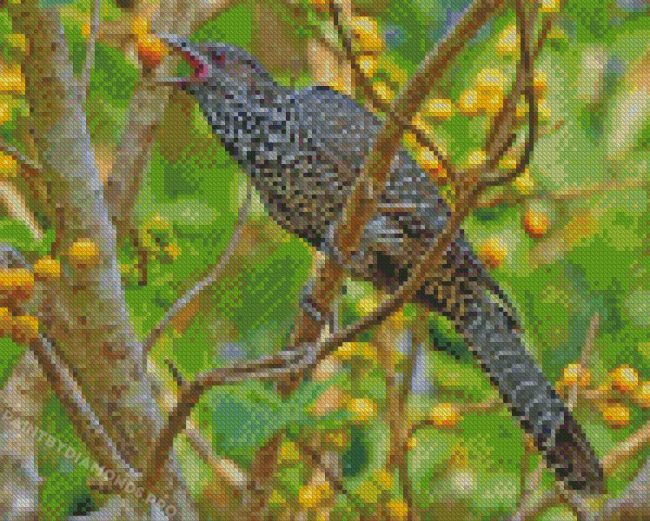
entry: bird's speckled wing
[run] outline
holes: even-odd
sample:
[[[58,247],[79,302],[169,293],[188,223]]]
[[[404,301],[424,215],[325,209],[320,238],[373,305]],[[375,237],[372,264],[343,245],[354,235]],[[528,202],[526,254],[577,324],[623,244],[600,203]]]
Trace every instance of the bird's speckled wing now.
[[[356,177],[360,172],[365,158],[370,150],[374,138],[381,128],[382,122],[374,115],[348,96],[326,87],[317,86],[305,89],[293,94],[298,108],[296,116],[302,128],[319,129],[312,137],[314,143],[320,150],[335,151],[336,158],[347,167],[347,172],[341,174]],[[449,209],[440,196],[436,186],[405,151],[401,150],[394,163],[386,192],[385,202],[417,203],[409,217],[399,219],[400,226],[408,228],[414,226],[413,232],[421,233],[421,226],[425,226],[432,234],[440,231],[449,215]]]
[[[323,86],[305,88],[291,95],[296,103],[298,121],[301,128],[322,129],[312,137],[318,148],[327,151],[336,151],[336,158],[347,167],[347,171],[359,175],[363,160],[369,152],[374,138],[381,128],[383,122],[371,112],[346,95]],[[413,209],[410,213],[385,215],[374,220],[370,226],[377,230],[383,226],[387,235],[397,231],[411,237],[421,237],[423,233],[430,239],[442,229],[449,215],[449,208],[440,196],[436,186],[403,148],[396,158],[386,192],[386,203],[413,203]],[[462,232],[455,242],[456,256],[469,269],[467,275],[473,277],[505,304],[508,308],[512,308],[510,301],[473,254]],[[403,252],[403,244],[395,241],[396,246]],[[512,309],[511,316],[515,319]]]

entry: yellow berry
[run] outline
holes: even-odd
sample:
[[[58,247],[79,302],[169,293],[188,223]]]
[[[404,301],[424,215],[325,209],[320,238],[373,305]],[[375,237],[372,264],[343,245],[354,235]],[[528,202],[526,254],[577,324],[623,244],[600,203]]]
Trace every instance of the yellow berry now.
[[[487,160],[487,156],[485,151],[481,150],[476,150],[471,152],[468,157],[466,161],[466,166],[470,168],[474,168],[482,166]]]
[[[17,269],[9,269],[5,268],[0,270],[0,293],[7,296],[11,299],[16,300],[25,300],[30,298],[32,294],[34,286],[34,276],[32,272],[26,269],[19,268]]]
[[[328,481],[324,481],[316,485],[319,491],[321,502],[327,501],[333,498],[334,492],[329,482]]]
[[[533,83],[533,89],[535,93],[536,98],[539,99],[543,97],[546,93],[548,88],[548,84],[547,75],[542,72],[536,72],[534,76]]]
[[[366,398],[351,399],[347,406],[348,411],[352,414],[352,420],[356,423],[366,423],[372,420],[375,416],[377,412],[376,404],[371,400]]]
[[[480,109],[477,90],[471,88],[463,91],[460,96],[458,102],[458,106],[460,113],[466,116],[471,117],[478,115]]]
[[[453,114],[453,105],[451,100],[446,98],[434,98],[427,101],[424,108],[424,115],[441,120],[447,120],[451,118]]]
[[[635,368],[628,365],[624,365],[618,367],[611,372],[612,387],[622,393],[628,393],[633,391],[639,386],[639,375]]]
[[[15,48],[20,50],[23,54],[27,51],[26,36],[22,33],[12,33],[7,36],[7,42]]]
[[[269,506],[272,508],[277,509],[286,507],[287,502],[285,498],[277,490],[273,490],[269,498]]]
[[[545,14],[549,14],[556,13],[560,11],[560,0],[541,0],[540,7],[540,12]]]
[[[345,342],[335,351],[335,356],[339,359],[343,361],[347,361],[351,360],[353,354],[354,348],[354,342]]]
[[[406,446],[408,450],[412,450],[416,448],[418,444],[417,440],[418,439],[412,436],[410,437],[409,437],[407,441]]]
[[[430,127],[429,125],[420,114],[417,114],[413,119],[412,121],[412,125],[421,132],[425,134],[429,133]]]
[[[529,169],[527,167],[521,174],[514,179],[512,184],[517,191],[522,195],[529,195],[533,193],[535,188],[535,182],[530,173]]]
[[[11,335],[12,330],[13,318],[10,310],[6,307],[0,307],[0,337],[6,337]]]
[[[503,29],[499,36],[496,45],[496,50],[499,55],[504,56],[512,56],[518,54],[519,44],[519,40],[516,26],[512,24]]]
[[[348,433],[342,430],[327,432],[324,436],[324,442],[329,445],[336,449],[346,449],[349,445],[350,439]]]
[[[156,68],[168,53],[168,49],[164,42],[154,35],[145,35],[138,38],[137,50],[140,61],[145,68],[152,69]]]
[[[100,258],[99,249],[95,242],[88,238],[81,238],[74,242],[68,249],[68,259],[71,265],[77,268],[87,268],[98,265]]]
[[[368,505],[374,505],[378,502],[381,495],[381,491],[376,484],[371,481],[366,480],[362,482],[356,490],[356,494],[362,502]]]
[[[175,243],[170,243],[163,247],[162,251],[163,255],[161,257],[161,262],[172,262],[176,260],[180,256],[181,252],[181,248]]]
[[[295,442],[289,440],[284,442],[281,446],[279,457],[282,463],[289,465],[296,463],[300,461],[300,452]]]
[[[388,516],[388,521],[405,521],[408,517],[408,505],[403,501],[394,499],[387,502],[386,507],[387,512]]]
[[[418,165],[423,169],[430,179],[438,183],[444,183],[448,180],[448,176],[446,170],[439,160],[435,152],[425,147],[420,147],[417,157]]]
[[[61,266],[59,261],[48,256],[46,256],[38,260],[34,265],[34,275],[37,280],[50,282],[59,280],[61,273]]]
[[[300,488],[298,495],[298,502],[301,507],[306,510],[314,509],[318,506],[321,501],[321,492],[318,486],[308,484]]]
[[[21,70],[20,65],[18,65],[11,67],[6,67],[2,74],[0,74],[0,92],[9,93],[20,95],[24,95],[25,91],[25,80]]]
[[[527,234],[532,238],[539,239],[546,235],[550,226],[550,219],[547,213],[529,208],[526,211],[523,218],[524,228]]]
[[[588,387],[591,380],[591,375],[588,369],[580,367],[580,364],[574,363],[566,366],[563,371],[562,380],[566,386],[571,386],[578,385],[583,388]]]
[[[39,327],[39,323],[37,318],[29,315],[20,315],[14,317],[12,323],[12,338],[15,343],[22,344],[28,344],[38,337]]]
[[[6,123],[12,119],[12,110],[10,104],[7,102],[0,101],[0,126]],[[0,154],[0,158],[4,156],[4,154]]]
[[[389,87],[385,82],[382,81],[374,83],[373,89],[377,97],[384,102],[388,103],[392,101],[394,95],[390,87]]]
[[[612,405],[607,405],[602,411],[603,419],[608,426],[612,428],[623,428],[629,425],[630,421],[630,411],[628,407],[620,404],[616,404]]]
[[[432,408],[429,413],[429,418],[434,426],[441,428],[452,428],[458,425],[461,419],[461,415],[457,407],[449,403],[439,403]]]
[[[485,68],[478,73],[475,84],[478,92],[481,93],[503,93],[506,85],[506,77],[499,69],[491,68]]]
[[[354,16],[351,21],[351,28],[353,36],[359,47],[364,53],[381,53],[384,49],[384,41],[380,35],[377,21],[371,17],[363,16]]]
[[[147,18],[143,16],[137,16],[132,19],[131,25],[131,34],[137,38],[141,38],[149,34],[150,30],[149,26],[149,22]]]
[[[387,492],[393,489],[394,480],[391,473],[384,469],[376,470],[373,476],[373,480],[378,486],[382,491]]]
[[[18,164],[16,160],[11,156],[0,151],[0,178],[15,177],[18,171]]]
[[[415,134],[414,133],[409,131],[404,134],[404,141],[406,145],[413,149],[416,149],[419,145],[418,140]]]
[[[640,384],[635,391],[633,397],[635,402],[639,407],[644,408],[650,408],[650,381],[645,381],[640,383]]]
[[[486,93],[482,93],[479,97],[479,104],[481,109],[488,115],[493,117],[497,115],[502,109],[504,102],[504,94],[501,92],[490,92]]]
[[[499,268],[507,256],[507,249],[499,239],[495,238],[489,238],[480,245],[477,253],[483,264],[490,269]]]
[[[373,55],[363,55],[358,58],[358,64],[363,74],[366,78],[370,78],[374,76],[377,70],[378,65],[377,58]]]

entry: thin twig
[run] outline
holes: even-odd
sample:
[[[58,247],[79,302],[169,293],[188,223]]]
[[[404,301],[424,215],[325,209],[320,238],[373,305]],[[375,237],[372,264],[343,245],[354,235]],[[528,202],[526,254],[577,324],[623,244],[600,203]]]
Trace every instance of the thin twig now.
[[[650,420],[643,425],[643,426],[633,433],[627,438],[618,443],[602,460],[603,469],[606,475],[610,475],[625,462],[628,461],[650,444]]]
[[[478,208],[493,208],[502,204],[513,205],[519,204],[529,200],[545,200],[558,202],[562,202],[585,198],[590,196],[604,193],[608,191],[615,191],[642,188],[646,182],[641,179],[626,179],[622,180],[612,180],[596,184],[592,186],[583,188],[572,188],[554,192],[548,191],[537,191],[527,195],[518,195],[514,196],[506,194],[501,194],[487,200],[479,201]]]
[[[514,137],[514,133],[503,141],[503,137],[510,134],[515,118],[516,107],[522,88],[525,95],[528,108],[528,131],[523,150],[514,168],[507,172],[483,176],[482,185],[485,188],[508,182],[520,175],[528,165],[532,157],[532,153],[538,137],[538,107],[533,83],[534,73],[534,61],[531,54],[531,42],[534,32],[538,6],[537,1],[532,2],[531,13],[526,17],[526,3],[520,0],[516,0],[515,4],[517,32],[519,36],[520,52],[520,59],[517,67],[515,85],[507,98],[501,111],[497,116],[492,128],[495,129],[488,138],[486,147],[489,156],[485,167],[487,171],[493,169],[510,147],[510,143]]]
[[[85,104],[88,94],[91,73],[94,66],[95,56],[95,49],[100,27],[101,5],[101,0],[93,0],[91,10],[89,34],[87,43],[85,63],[79,83],[79,102],[82,108]]]
[[[362,88],[366,97],[370,99],[374,107],[389,115],[398,121],[400,125],[412,132],[420,145],[432,151],[441,164],[451,177],[455,175],[456,169],[449,159],[442,151],[426,134],[421,128],[413,124],[411,119],[404,118],[393,112],[390,103],[380,98],[375,90],[372,86],[363,72],[354,53],[351,34],[349,28],[345,27],[342,21],[341,12],[341,8],[337,0],[330,0],[329,5],[332,19],[345,53],[346,58],[350,64],[356,80]]]
[[[540,494],[536,500],[528,504],[525,504],[520,507],[517,512],[510,517],[508,521],[525,521],[534,519],[539,515],[557,504],[559,500],[554,490],[552,491],[547,491]]]
[[[296,443],[299,449],[312,463],[315,466],[321,471],[323,475],[332,486],[334,491],[347,497],[357,511],[363,507],[358,498],[348,490],[343,481],[337,477],[336,473],[328,467],[322,459],[320,453],[311,447],[306,443],[298,440]]]
[[[236,225],[233,233],[226,248],[220,258],[218,263],[212,268],[208,274],[180,297],[165,314],[159,322],[142,342],[144,357],[149,352],[159,339],[167,327],[174,319],[181,312],[201,293],[216,282],[229,262],[236,249],[241,238],[244,225],[248,217],[252,199],[252,189],[249,183],[244,202],[239,210]]]
[[[597,335],[600,322],[600,315],[596,312],[591,318],[589,326],[582,350],[578,366],[578,372],[576,381],[571,388],[567,402],[567,406],[571,411],[577,407],[579,395],[578,390],[582,376],[588,369],[591,352]]]

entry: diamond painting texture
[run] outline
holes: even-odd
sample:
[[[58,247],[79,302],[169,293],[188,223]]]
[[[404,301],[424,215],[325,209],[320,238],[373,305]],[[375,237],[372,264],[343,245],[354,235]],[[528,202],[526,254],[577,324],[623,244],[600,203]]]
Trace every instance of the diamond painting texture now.
[[[650,360],[647,127],[650,107],[648,3],[634,0],[201,0],[0,0],[0,520],[330,520],[353,521],[650,519]]]

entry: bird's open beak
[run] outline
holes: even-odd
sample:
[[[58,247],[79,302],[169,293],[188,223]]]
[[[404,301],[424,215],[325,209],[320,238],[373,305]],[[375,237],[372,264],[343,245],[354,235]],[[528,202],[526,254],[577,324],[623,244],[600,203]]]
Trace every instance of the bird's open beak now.
[[[164,85],[177,86],[183,86],[195,83],[200,83],[204,81],[209,73],[209,64],[196,46],[188,42],[186,39],[176,35],[166,34],[157,34],[158,38],[168,45],[172,50],[176,52],[189,64],[192,69],[192,74],[187,77],[165,77],[156,79],[156,83]]]

